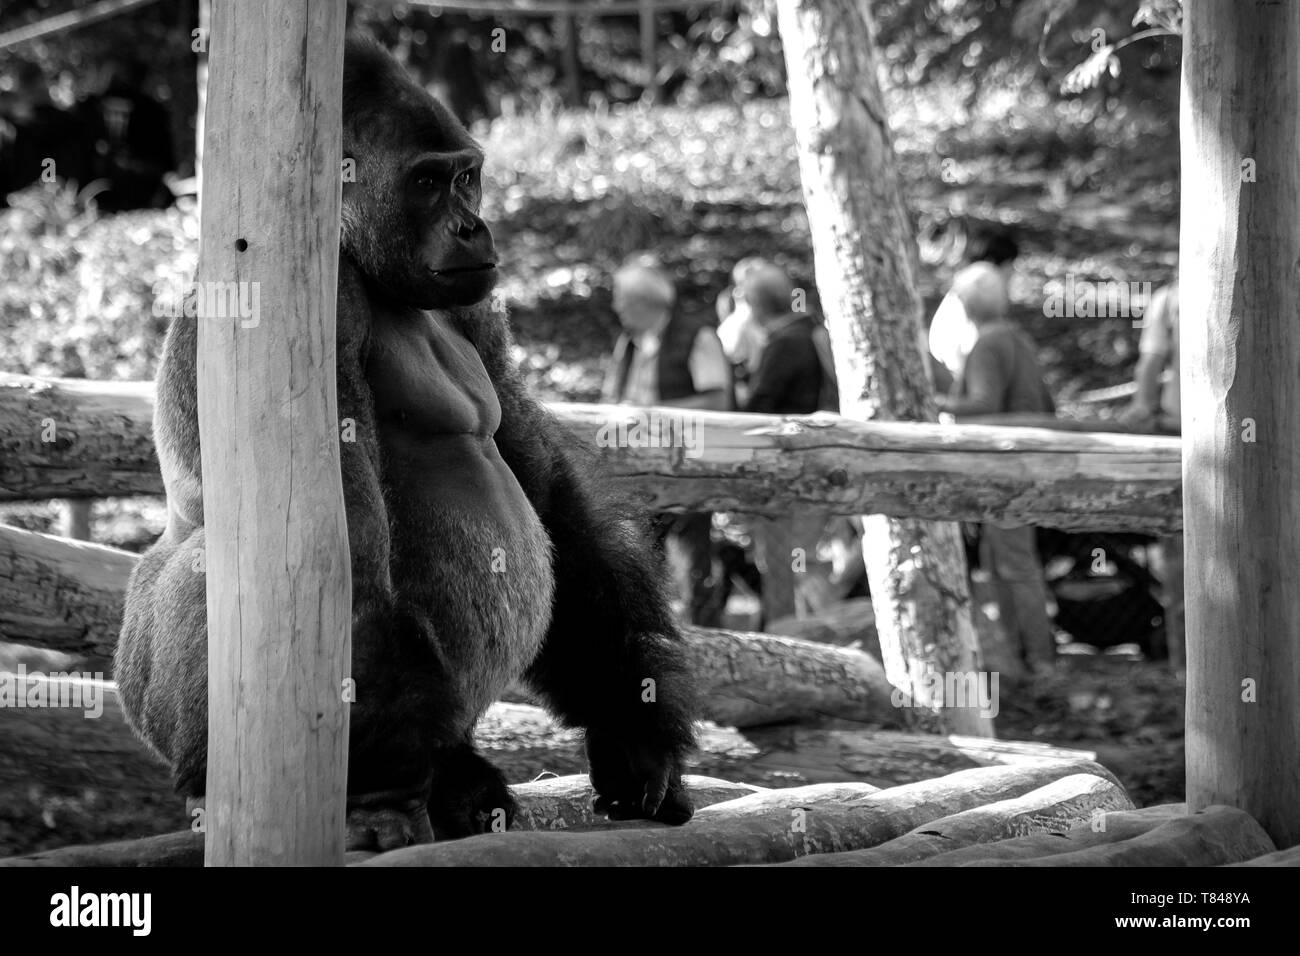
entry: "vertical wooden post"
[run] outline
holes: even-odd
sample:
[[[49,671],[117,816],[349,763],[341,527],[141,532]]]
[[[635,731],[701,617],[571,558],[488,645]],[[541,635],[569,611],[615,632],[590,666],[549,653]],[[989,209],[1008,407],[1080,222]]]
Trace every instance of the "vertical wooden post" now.
[[[657,65],[657,20],[654,0],[641,0],[639,12],[639,28],[642,64],[647,76],[646,87],[646,98],[653,104],[658,98]]]
[[[1180,290],[1187,658],[1187,798],[1193,810],[1217,803],[1238,806],[1256,817],[1281,849],[1300,843],[1300,536],[1300,149],[1300,4],[1199,0],[1186,6],[1181,111],[1182,159]]]
[[[232,318],[199,316],[199,417],[202,451],[209,637],[209,725],[205,859],[211,865],[343,863],[348,714],[340,690],[350,662],[350,578],[339,460],[335,367],[336,280],[339,245],[343,0],[280,0],[272,5],[213,0],[198,284],[210,303],[236,289],[243,312]]]
[[[787,68],[791,115],[798,146],[802,186],[812,234],[816,277],[834,348],[842,411],[846,416],[878,420],[935,421],[936,409],[921,347],[921,302],[916,284],[917,253],[876,70],[876,54],[867,5],[858,0],[778,0],[778,17]],[[908,692],[935,688],[930,675],[982,673],[959,525],[864,515],[864,554],[886,673],[893,685]],[[992,722],[976,708],[938,699],[933,692],[928,700],[917,698],[914,713],[946,730],[992,737]]]

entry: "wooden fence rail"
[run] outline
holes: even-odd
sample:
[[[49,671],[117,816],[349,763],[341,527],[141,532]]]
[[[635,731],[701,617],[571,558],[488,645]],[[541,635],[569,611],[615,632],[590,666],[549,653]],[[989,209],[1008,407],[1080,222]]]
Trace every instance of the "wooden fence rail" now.
[[[729,511],[776,516],[800,510],[846,515],[877,513],[934,520],[1010,521],[1071,530],[1171,532],[1181,529],[1181,464],[1179,439],[1159,436],[1060,432],[1042,428],[859,422],[833,416],[774,416],[578,404],[552,404],[550,408],[572,438],[574,450],[590,452],[591,467],[607,476],[619,490],[650,509],[662,511]],[[151,438],[153,384],[148,382],[116,383],[0,375],[0,501],[158,494],[163,490]]]

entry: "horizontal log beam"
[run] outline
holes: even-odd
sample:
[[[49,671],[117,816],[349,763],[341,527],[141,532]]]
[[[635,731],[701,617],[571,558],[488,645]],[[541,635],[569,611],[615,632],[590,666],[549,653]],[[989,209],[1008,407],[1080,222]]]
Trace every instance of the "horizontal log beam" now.
[[[0,525],[0,641],[9,641],[72,654],[77,669],[110,672],[113,653],[122,620],[125,587],[138,558],[131,553],[104,546],[36,533]]]
[[[743,727],[822,717],[899,724],[899,712],[891,703],[891,687],[878,660],[863,652],[784,637],[691,627],[686,629],[688,653],[703,694],[703,717],[725,725]],[[75,668],[109,673],[120,624],[126,581],[138,558],[128,552],[0,525],[0,639],[70,653],[76,658]]]
[[[604,474],[620,492],[655,511],[734,511],[778,516],[801,510],[847,515],[879,513],[932,520],[1006,520],[1072,530],[1176,531],[1181,527],[1181,441],[1165,436],[1070,433],[1039,428],[852,421],[834,416],[776,416],[580,404],[551,404],[550,408],[573,439],[574,450],[588,452],[593,469]],[[162,491],[151,440],[152,384],[88,382],[0,375],[0,501],[156,493]]]
[[[103,497],[164,493],[151,433],[155,390],[152,382],[107,382],[76,379],[44,379],[0,373],[0,501],[70,497]]]

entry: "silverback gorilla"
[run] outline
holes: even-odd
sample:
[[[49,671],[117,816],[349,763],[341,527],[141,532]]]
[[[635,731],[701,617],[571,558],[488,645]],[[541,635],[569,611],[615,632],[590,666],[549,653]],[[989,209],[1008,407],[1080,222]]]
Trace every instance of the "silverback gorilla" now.
[[[511,357],[512,340],[505,317],[483,304],[496,282],[496,253],[489,229],[480,218],[482,152],[445,107],[408,79],[398,64],[372,40],[347,41],[343,99],[344,150],[355,162],[355,182],[344,183],[337,305],[337,377],[339,418],[354,420],[356,441],[340,443],[354,604],[349,789],[350,843],[389,846],[479,833],[515,807],[502,775],[472,747],[474,724],[508,683],[521,676],[564,723],[583,728],[597,808],[615,819],[638,817],[683,824],[693,812],[680,778],[683,757],[693,747],[692,692],[679,633],[662,592],[661,567],[626,511],[595,492],[566,453],[564,432],[526,391]],[[116,667],[123,704],[133,728],[172,766],[177,792],[193,798],[205,793],[207,739],[205,577],[193,558],[204,546],[197,412],[195,320],[176,319],[169,331],[159,375],[155,436],[167,490],[168,524],[160,540],[144,555],[130,582]]]

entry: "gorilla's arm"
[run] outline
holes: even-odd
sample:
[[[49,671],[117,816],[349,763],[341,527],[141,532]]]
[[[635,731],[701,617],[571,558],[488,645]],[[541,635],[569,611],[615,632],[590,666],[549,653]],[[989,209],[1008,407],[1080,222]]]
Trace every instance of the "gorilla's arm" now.
[[[502,317],[481,309],[458,312],[458,325],[477,347],[494,382],[502,408],[502,424],[496,435],[498,448],[540,516],[553,543],[556,585],[552,622],[542,650],[524,677],[565,723],[585,728],[593,785],[614,817],[652,816],[667,822],[685,822],[692,810],[679,781],[683,757],[693,748],[694,690],[681,636],[662,587],[662,574],[639,525],[620,504],[599,497],[565,447],[573,444],[553,417],[528,394],[510,355],[511,340]]]
[[[369,306],[360,272],[345,253],[339,259],[337,326],[337,402],[341,429],[340,456],[350,550],[354,617],[378,611],[392,604],[389,527],[380,479],[380,452],[372,392],[365,378],[369,325]]]

